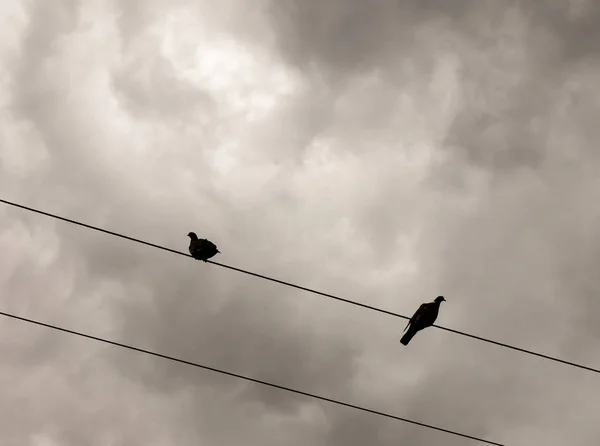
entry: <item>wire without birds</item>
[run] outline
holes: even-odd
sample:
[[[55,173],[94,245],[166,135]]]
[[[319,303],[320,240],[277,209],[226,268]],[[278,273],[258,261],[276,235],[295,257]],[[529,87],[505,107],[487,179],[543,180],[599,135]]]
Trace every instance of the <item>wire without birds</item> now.
[[[77,336],[86,338],[119,347],[187,365],[255,383],[285,391],[343,406],[384,417],[430,429],[484,443],[497,446],[505,446],[505,445],[466,434],[401,417],[356,405],[325,397],[276,384],[227,371],[159,353],[103,338],[83,333],[27,318],[0,311],[0,315],[21,321]]]
[[[408,320],[412,318],[390,311],[386,310],[319,291],[267,276],[213,261],[209,260],[207,262],[218,266],[256,277],[281,284],[342,302],[377,312]],[[487,343],[535,356],[552,361],[600,374],[600,369],[587,366],[547,355],[501,342],[492,340],[457,330],[438,325],[433,325],[433,327],[449,332]],[[190,254],[182,252],[107,230],[46,212],[2,199],[0,199],[2,203],[36,213],[94,230],[176,254],[188,257],[193,258]]]

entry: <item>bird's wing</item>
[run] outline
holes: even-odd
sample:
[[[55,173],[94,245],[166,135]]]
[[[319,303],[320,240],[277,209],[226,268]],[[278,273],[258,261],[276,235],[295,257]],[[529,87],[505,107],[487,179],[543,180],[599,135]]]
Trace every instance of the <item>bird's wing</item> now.
[[[425,316],[426,316],[429,311],[430,307],[430,303],[423,303],[417,310],[411,319],[411,323],[416,323],[420,322],[423,318]]]
[[[415,312],[408,322],[404,330],[405,331],[412,324],[419,321],[421,318],[423,313],[426,309],[428,304],[423,302]]]
[[[408,321],[407,325],[406,325],[404,330],[402,331],[406,331],[409,326],[414,322],[415,318],[419,313],[420,312],[423,305],[421,305],[416,311],[413,315]]]
[[[202,252],[203,248],[204,248],[204,244],[202,239],[197,239],[192,242],[190,246],[190,251],[197,254],[198,253]]]
[[[439,311],[439,304],[435,303],[431,303],[428,309],[422,315],[420,319],[420,323],[424,326],[429,326],[433,325],[437,318]]]
[[[413,318],[417,318],[421,316],[427,309],[429,305],[428,303],[424,303],[420,305],[420,306],[417,310],[413,316]]]

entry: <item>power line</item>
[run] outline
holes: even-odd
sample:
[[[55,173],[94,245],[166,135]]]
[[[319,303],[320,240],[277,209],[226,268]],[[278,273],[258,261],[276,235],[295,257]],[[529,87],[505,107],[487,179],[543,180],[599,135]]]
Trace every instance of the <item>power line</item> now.
[[[83,333],[64,328],[0,311],[0,315],[32,324],[48,328],[73,335],[90,339],[100,342],[150,355],[164,359],[184,364],[218,373],[282,390],[354,409],[408,423],[422,427],[461,437],[496,446],[506,446],[501,444],[473,436],[442,428],[382,412],[333,399],[298,390],[227,371],[193,362],[158,353],[133,346]]]
[[[410,317],[397,313],[372,306],[308,288],[285,281],[213,261],[208,260],[209,263],[242,273],[305,291],[373,311],[408,320],[410,320]],[[176,254],[192,258],[189,254],[158,245],[145,241],[83,223],[53,214],[5,200],[0,198],[0,202],[16,207],[53,218],[135,242]],[[433,325],[433,327],[449,332],[484,342],[524,353],[585,370],[600,374],[600,369],[594,368],[518,347],[508,344],[438,325]]]

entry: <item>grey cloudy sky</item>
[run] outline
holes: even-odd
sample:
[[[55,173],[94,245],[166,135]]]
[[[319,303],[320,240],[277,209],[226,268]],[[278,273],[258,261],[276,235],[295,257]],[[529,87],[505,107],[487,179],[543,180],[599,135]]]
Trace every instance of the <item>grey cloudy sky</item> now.
[[[440,324],[600,368],[600,281],[599,134],[600,4],[594,0],[468,1],[317,0],[197,1],[4,0],[0,6],[0,196],[7,199],[184,251],[190,229],[219,244],[219,261],[409,315],[422,302],[445,294]],[[2,205],[0,209],[0,309],[75,329],[511,445],[598,445],[599,376],[435,330],[423,332],[405,349],[398,343],[405,322]],[[0,320],[1,446],[208,445],[357,445],[459,446],[469,441],[128,352],[10,320]]]

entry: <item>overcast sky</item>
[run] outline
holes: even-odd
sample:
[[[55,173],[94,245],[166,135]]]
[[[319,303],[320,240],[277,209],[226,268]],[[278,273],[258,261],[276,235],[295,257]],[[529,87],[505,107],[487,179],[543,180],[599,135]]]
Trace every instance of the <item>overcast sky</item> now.
[[[214,260],[408,315],[439,294],[446,296],[438,321],[442,325],[600,368],[600,206],[600,128],[600,2],[592,0],[471,1],[455,0],[170,0],[3,0],[0,5],[0,197],[186,252],[190,230],[215,242],[222,253]],[[123,342],[510,445],[587,446],[599,443],[600,376],[434,329],[419,333],[407,348],[398,343],[407,322],[6,206],[0,205],[0,310]],[[81,339],[9,319],[0,319],[0,445],[5,446],[211,445],[458,446],[474,442]]]

